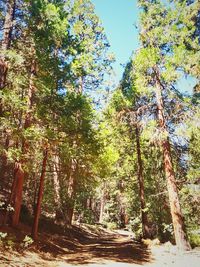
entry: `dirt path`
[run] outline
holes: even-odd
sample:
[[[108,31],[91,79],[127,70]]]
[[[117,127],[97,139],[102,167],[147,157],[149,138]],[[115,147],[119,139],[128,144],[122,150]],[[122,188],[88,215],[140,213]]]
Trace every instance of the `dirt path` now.
[[[129,238],[120,236],[113,236],[111,235],[107,237],[95,238],[87,238],[80,243],[73,242],[70,247],[68,239],[63,237],[58,240],[57,238],[52,241],[52,247],[48,246],[42,248],[43,252],[37,253],[34,251],[29,251],[22,254],[15,252],[4,252],[4,256],[0,254],[1,267],[6,266],[12,267],[13,266],[17,267],[40,266],[64,267],[71,266],[105,266],[133,266],[133,264],[142,265],[150,261],[151,257],[150,251],[142,244],[134,242]]]
[[[136,264],[143,265],[151,260],[151,256],[150,252],[144,245],[134,242],[128,238],[122,237],[118,237],[114,238],[103,238],[92,241],[82,245],[76,252],[72,254],[68,254],[68,257],[64,256],[63,259],[65,261],[69,264],[76,265],[88,265],[95,264],[92,266],[99,266],[100,262],[104,267],[106,263],[115,263],[115,267],[118,262],[119,266],[126,266]]]
[[[65,236],[55,235],[50,237],[46,235],[46,240],[42,240],[40,241],[39,249],[33,248],[22,253],[9,251],[0,252],[0,267],[34,267],[38,266],[45,267],[73,267],[77,266],[102,267],[132,267],[136,266],[157,267],[200,267],[200,251],[193,251],[189,253],[181,254],[171,248],[167,248],[163,246],[155,246],[149,249],[144,245],[132,240],[128,237],[119,235],[107,234],[106,235],[102,234],[101,236],[82,235],[77,238],[73,235],[73,239],[70,240],[69,236]],[[45,235],[41,237],[45,239]]]

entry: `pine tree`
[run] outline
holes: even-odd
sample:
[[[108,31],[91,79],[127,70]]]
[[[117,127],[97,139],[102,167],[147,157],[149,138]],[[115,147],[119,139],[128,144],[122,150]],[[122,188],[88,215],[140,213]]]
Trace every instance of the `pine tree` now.
[[[184,56],[190,53],[192,55],[185,44],[192,44],[192,48],[197,44],[191,39],[195,29],[194,24],[189,19],[196,11],[195,7],[192,8],[193,13],[189,12],[185,4],[175,2],[173,7],[171,3],[164,3],[161,1],[139,1],[142,11],[140,23],[141,27],[140,39],[142,46],[136,57],[135,63],[137,74],[137,84],[141,89],[150,88],[151,91],[155,96],[157,108],[157,117],[158,125],[161,136],[161,145],[163,153],[163,159],[165,172],[167,183],[171,213],[174,229],[175,238],[177,245],[180,249],[189,249],[190,247],[187,241],[184,226],[183,216],[181,211],[172,159],[170,139],[168,127],[169,125],[166,116],[166,109],[164,101],[164,94],[166,94],[178,79],[178,68],[182,67],[183,71],[189,62],[185,65],[182,56],[184,53]],[[177,30],[180,25],[182,25],[184,30]],[[183,17],[182,11],[184,10],[185,17]],[[178,18],[176,14],[180,14]],[[197,55],[193,54],[194,58]],[[176,37],[178,33],[179,38]],[[177,39],[179,43],[176,42]]]
[[[15,17],[15,13],[16,1],[14,0],[12,1],[7,1],[6,8],[5,6],[6,11],[4,23],[3,28],[3,35],[1,43],[1,49],[3,53],[1,54],[0,63],[0,88],[1,90],[5,87],[7,71],[7,64],[5,60],[5,56],[6,50],[8,50],[10,48],[12,37],[13,24]]]

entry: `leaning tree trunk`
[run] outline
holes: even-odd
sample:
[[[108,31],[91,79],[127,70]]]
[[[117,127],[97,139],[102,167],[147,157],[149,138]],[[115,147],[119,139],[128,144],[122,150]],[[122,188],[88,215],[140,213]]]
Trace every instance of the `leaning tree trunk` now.
[[[162,86],[161,82],[159,78],[159,73],[155,70],[156,78],[156,95],[158,114],[157,113],[159,125],[162,133],[162,146],[164,161],[164,165],[165,173],[167,181],[167,186],[169,198],[170,208],[172,219],[173,225],[176,244],[180,250],[188,250],[191,248],[189,243],[187,239],[184,227],[184,221],[180,205],[178,193],[175,176],[173,168],[170,148],[169,135],[166,124],[166,120],[164,114],[164,105],[162,95]]]
[[[11,38],[13,26],[14,17],[15,13],[15,9],[16,1],[14,0],[8,0],[6,8],[7,8],[5,17],[4,26],[3,36],[2,40],[2,44],[1,48],[3,51],[3,52],[9,49],[11,42]],[[3,89],[5,85],[6,81],[7,69],[7,65],[6,63],[4,54],[2,55],[0,55],[0,89]]]
[[[141,208],[142,229],[144,238],[150,238],[150,232],[148,223],[148,219],[147,215],[145,199],[144,186],[144,181],[143,168],[143,164],[141,155],[140,138],[139,129],[137,124],[136,123],[135,130],[136,143],[137,157],[137,161],[138,175],[139,189],[139,193]]]
[[[34,221],[34,223],[32,229],[32,237],[35,241],[37,239],[38,235],[38,231],[39,217],[40,217],[42,201],[44,188],[44,181],[46,172],[46,168],[48,155],[48,149],[46,148],[43,153],[43,158],[42,169],[40,178],[40,182],[38,196],[37,204],[35,212]]]

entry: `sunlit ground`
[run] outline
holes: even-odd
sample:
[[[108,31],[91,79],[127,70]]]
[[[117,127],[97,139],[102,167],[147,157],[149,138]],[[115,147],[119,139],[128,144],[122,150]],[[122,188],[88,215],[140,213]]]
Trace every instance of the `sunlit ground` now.
[[[76,267],[80,266],[91,267],[132,267],[136,266],[157,267],[200,267],[200,249],[195,249],[189,252],[183,252],[185,253],[178,252],[174,246],[156,245],[149,248],[149,249],[139,243],[133,241],[127,237],[120,237],[122,238],[93,239],[89,242],[80,246],[72,251],[67,247],[63,247],[63,250],[54,256],[53,251],[49,252],[28,251],[21,254],[16,252],[7,251],[2,254],[0,250],[0,267],[33,267],[37,266],[42,267]],[[60,246],[64,246],[68,243],[63,239],[59,239],[59,243],[54,243],[59,251]]]
[[[80,267],[132,267],[136,266],[153,267],[200,267],[200,248],[196,248],[188,252],[181,252],[169,242],[164,244],[160,244],[158,239],[152,240],[144,240],[144,244],[135,240],[132,232],[124,231],[120,230],[116,231],[111,231],[100,228],[95,232],[93,228],[84,226],[80,227],[75,227],[70,230],[70,234],[64,235],[42,233],[37,243],[22,251],[8,249],[0,250],[0,267]]]

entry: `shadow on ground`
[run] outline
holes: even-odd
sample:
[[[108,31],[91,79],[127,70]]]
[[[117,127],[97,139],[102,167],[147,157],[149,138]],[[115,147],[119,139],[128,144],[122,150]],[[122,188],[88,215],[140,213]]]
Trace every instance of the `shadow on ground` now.
[[[70,235],[55,235],[51,238],[47,237],[46,241],[42,241],[40,247],[40,251],[45,252],[42,256],[43,259],[47,259],[45,254],[52,255],[51,259],[50,259],[48,255],[48,260],[55,260],[61,260],[69,264],[78,265],[101,263],[108,261],[128,263],[143,264],[151,261],[151,255],[149,251],[146,246],[142,244],[132,240],[127,237],[105,233],[93,235],[90,234],[82,229],[74,227],[70,231]]]
[[[24,237],[30,233],[30,227],[22,224],[18,228],[14,229],[9,227],[4,227],[3,231],[8,233],[8,239],[14,240],[12,253],[4,247],[0,248],[0,266],[18,267],[25,266],[60,266],[58,262],[62,262],[68,266],[81,266],[89,264],[106,264],[107,262],[118,263],[143,265],[148,262],[152,261],[151,253],[146,246],[138,242],[131,240],[129,237],[120,235],[94,226],[84,226],[79,227],[75,226],[66,228],[56,225],[46,223],[45,227],[40,227],[40,231],[39,240],[27,248],[22,247]]]

